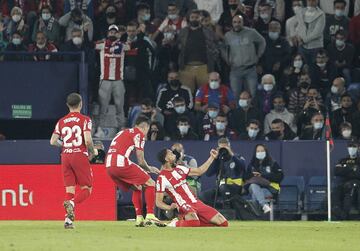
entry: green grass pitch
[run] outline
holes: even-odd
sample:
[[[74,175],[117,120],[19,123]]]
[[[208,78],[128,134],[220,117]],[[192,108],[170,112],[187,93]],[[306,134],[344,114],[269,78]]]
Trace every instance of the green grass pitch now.
[[[0,221],[0,251],[7,251],[70,251],[115,250],[119,251],[130,250],[143,250],[147,251],[156,250],[185,250],[189,251],[214,250],[226,251],[231,250],[248,251],[298,251],[322,251],[339,250],[343,251],[360,250],[360,222],[344,222],[338,223],[312,222],[231,222],[229,228],[159,228],[155,227],[135,228],[133,222],[100,222],[84,221],[76,222],[76,229],[70,230],[63,229],[61,221]]]

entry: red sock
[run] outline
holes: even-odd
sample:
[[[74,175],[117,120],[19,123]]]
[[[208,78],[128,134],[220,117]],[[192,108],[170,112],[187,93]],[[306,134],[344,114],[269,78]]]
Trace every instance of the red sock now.
[[[74,199],[74,203],[77,204],[82,202],[87,199],[90,195],[90,190],[88,189],[83,189],[80,191],[81,192],[77,194]]]
[[[218,226],[222,227],[228,227],[228,221],[226,221],[224,222]]]
[[[65,200],[70,200],[74,198],[74,194],[72,193],[66,193]]]
[[[140,190],[134,190],[132,196],[132,201],[135,208],[135,211],[137,216],[139,215],[143,215],[142,208],[142,191]]]
[[[145,189],[145,197],[147,209],[147,214],[152,214],[154,213],[155,195],[155,187],[151,186],[147,186]]]
[[[176,227],[199,227],[200,225],[200,221],[198,220],[178,220],[180,221],[176,222]]]

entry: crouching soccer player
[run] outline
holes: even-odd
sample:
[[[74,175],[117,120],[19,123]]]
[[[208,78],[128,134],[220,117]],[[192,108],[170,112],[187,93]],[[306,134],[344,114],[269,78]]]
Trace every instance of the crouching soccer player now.
[[[191,191],[186,180],[187,176],[200,176],[207,171],[213,160],[217,158],[218,151],[214,150],[211,150],[209,159],[204,164],[197,168],[188,168],[180,165],[176,165],[176,156],[170,149],[163,149],[158,154],[158,159],[162,164],[162,168],[156,183],[156,206],[164,210],[171,210],[177,208],[179,211],[179,219],[175,219],[167,225],[169,226],[176,227],[191,227],[214,226],[220,226],[227,227],[228,225],[226,218],[213,208],[204,204],[204,203],[197,199],[195,195]],[[166,192],[172,199],[175,203],[168,205],[163,202],[164,192]]]

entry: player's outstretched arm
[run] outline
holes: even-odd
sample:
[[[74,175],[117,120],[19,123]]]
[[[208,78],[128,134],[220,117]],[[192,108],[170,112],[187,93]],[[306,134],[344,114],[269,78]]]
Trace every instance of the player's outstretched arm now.
[[[57,147],[62,147],[63,144],[62,143],[58,134],[53,133],[50,140],[50,144]]]
[[[165,194],[161,192],[157,192],[156,195],[156,206],[161,209],[166,210],[171,210],[177,208],[177,205],[174,203],[170,204],[172,205],[167,205],[167,204],[163,202],[164,195]]]
[[[195,168],[190,168],[189,176],[200,176],[206,172],[210,166],[212,162],[216,159],[218,155],[218,151],[217,151],[214,149],[213,148],[210,152],[210,155],[207,161],[200,166],[201,167]]]
[[[85,131],[84,134],[85,144],[89,152],[92,156],[97,156],[98,154],[97,148],[96,150],[94,147],[93,141],[92,139],[91,132],[89,131]]]
[[[145,159],[144,155],[144,151],[142,150],[136,150],[136,154],[139,166],[145,170],[145,171],[157,174],[161,171],[155,167],[151,166],[149,166]]]

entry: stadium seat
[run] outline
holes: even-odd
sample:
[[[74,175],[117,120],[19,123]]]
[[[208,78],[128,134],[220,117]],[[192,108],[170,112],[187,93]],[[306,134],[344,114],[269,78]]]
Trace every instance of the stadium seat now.
[[[278,196],[277,205],[275,210],[281,213],[300,214],[302,207],[302,201],[305,188],[305,182],[303,176],[285,176],[283,180],[280,185],[281,189]]]
[[[321,214],[326,213],[327,209],[327,181],[325,176],[315,176],[311,177],[306,188],[305,199],[305,210],[307,213],[316,214]]]

